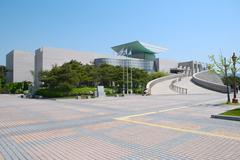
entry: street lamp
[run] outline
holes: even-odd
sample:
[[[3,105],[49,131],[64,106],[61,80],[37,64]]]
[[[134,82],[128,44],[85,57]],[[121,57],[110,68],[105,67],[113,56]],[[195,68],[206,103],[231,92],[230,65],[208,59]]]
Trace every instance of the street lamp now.
[[[124,72],[124,62],[125,64],[124,59],[122,59],[123,65],[122,63],[123,67],[123,80],[122,89],[122,93],[123,97],[125,93],[125,89],[124,80],[125,80],[124,75],[125,77]]]
[[[230,97],[229,88],[228,81],[227,70],[229,66],[228,64],[227,66],[226,59],[225,57],[224,59],[224,63],[225,73],[225,77],[227,89],[227,103],[230,103]]]
[[[234,81],[233,82],[234,92],[234,96],[232,100],[232,103],[238,103],[238,99],[236,97],[236,62],[237,58],[234,52],[232,58],[231,56],[233,63],[233,74],[234,78],[233,76],[234,80],[233,78]]]

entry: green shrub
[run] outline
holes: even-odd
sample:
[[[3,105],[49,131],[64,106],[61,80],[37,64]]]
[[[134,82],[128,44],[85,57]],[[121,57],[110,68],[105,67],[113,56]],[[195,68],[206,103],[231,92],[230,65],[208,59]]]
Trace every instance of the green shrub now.
[[[137,88],[132,91],[136,94],[142,94],[144,90],[143,88]]]
[[[96,88],[92,87],[82,87],[80,88],[73,88],[70,93],[71,96],[84,95],[93,95],[96,90]]]
[[[8,83],[4,86],[3,91],[3,92],[13,94],[20,94],[27,90],[28,90],[29,85],[31,85],[31,82],[29,82],[23,81],[25,82],[20,82]]]
[[[108,96],[115,96],[116,94],[115,90],[111,88],[104,88],[105,94]]]
[[[63,82],[65,83],[60,83],[57,87],[56,85],[56,90],[63,92],[70,92],[73,88],[73,86],[71,84],[67,83]]]
[[[153,72],[149,74],[150,81],[151,80],[158,78],[163,77],[168,75],[168,73],[159,71],[157,72]]]
[[[44,89],[38,89],[35,93],[36,95],[40,95],[44,97],[51,98],[64,97],[69,95],[68,92],[66,92],[56,89],[48,89],[42,88]]]
[[[4,79],[2,78],[0,78],[0,93],[3,93],[4,89]]]
[[[63,97],[72,96],[89,95],[93,95],[96,90],[95,88],[91,87],[83,87],[81,88],[73,88],[69,91],[70,90],[63,90],[63,88],[50,89],[44,88],[38,89],[35,94],[38,95],[40,95],[47,98],[52,98]]]

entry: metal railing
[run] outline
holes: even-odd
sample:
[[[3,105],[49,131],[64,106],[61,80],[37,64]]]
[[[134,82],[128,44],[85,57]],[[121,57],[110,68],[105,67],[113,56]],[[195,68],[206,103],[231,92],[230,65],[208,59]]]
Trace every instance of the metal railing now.
[[[187,89],[182,87],[180,87],[174,84],[177,82],[181,81],[181,78],[179,78],[174,80],[173,80],[170,85],[169,88],[178,93],[183,94],[187,94]]]

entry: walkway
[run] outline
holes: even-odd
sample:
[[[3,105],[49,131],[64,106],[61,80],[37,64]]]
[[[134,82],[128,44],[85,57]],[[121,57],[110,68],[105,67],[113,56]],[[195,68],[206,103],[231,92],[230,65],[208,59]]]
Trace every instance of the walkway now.
[[[183,88],[187,88],[188,90],[188,94],[213,94],[217,92],[213,91],[212,91],[201,87],[195,84],[191,81],[192,77],[185,77],[181,79],[182,80],[176,83],[175,84],[175,85]]]
[[[216,92],[203,88],[193,83],[191,80],[192,77],[185,77],[180,79],[182,80],[180,81],[175,83],[175,85],[180,87],[188,89],[188,94],[215,94]],[[151,91],[151,95],[157,95],[174,94],[172,95],[179,94],[168,87],[174,79],[170,79],[172,80],[169,80],[158,83],[152,87]]]
[[[22,99],[15,96],[0,95],[0,159],[11,160],[82,160],[143,159],[191,160],[189,159],[200,160],[210,159],[213,160],[237,160],[240,156],[240,123],[238,122],[214,119],[209,118],[211,114],[216,114],[235,107],[214,105],[225,101],[225,95],[221,94],[179,95],[173,95],[149,96],[130,96],[115,98],[106,98],[86,100],[65,99],[53,100],[36,100]]]
[[[151,95],[159,95],[174,94],[179,94],[175,92],[169,88],[169,86],[174,79],[170,79],[172,80],[167,80],[156,84],[152,87],[151,91]]]

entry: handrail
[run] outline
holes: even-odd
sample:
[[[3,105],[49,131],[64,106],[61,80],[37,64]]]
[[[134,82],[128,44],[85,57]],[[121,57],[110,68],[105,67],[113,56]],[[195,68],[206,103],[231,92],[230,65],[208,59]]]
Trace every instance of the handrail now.
[[[180,87],[174,84],[177,82],[181,81],[181,78],[179,78],[174,80],[173,80],[169,86],[169,88],[176,92],[180,93],[181,94],[187,94],[188,92],[187,93],[187,88]]]
[[[151,90],[154,85],[160,82],[163,82],[164,81],[173,79],[178,78],[184,77],[187,75],[183,74],[173,74],[166,76],[155,79],[147,83],[146,88],[147,94],[150,95],[151,95]]]

